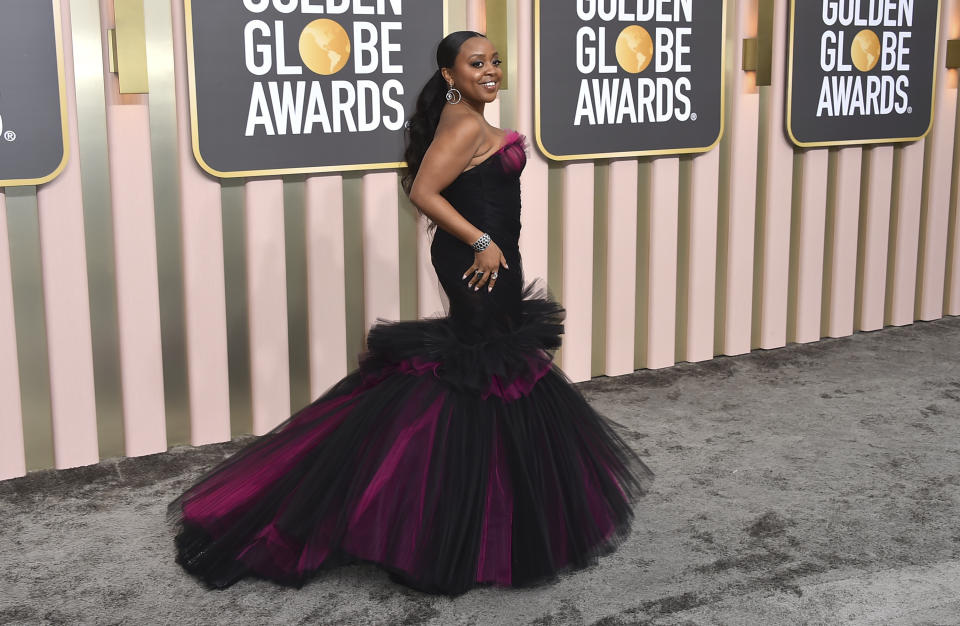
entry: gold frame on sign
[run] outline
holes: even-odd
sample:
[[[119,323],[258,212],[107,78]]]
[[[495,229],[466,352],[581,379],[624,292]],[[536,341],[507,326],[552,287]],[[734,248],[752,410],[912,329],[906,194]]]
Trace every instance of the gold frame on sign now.
[[[69,121],[67,105],[62,28],[60,9],[60,3],[56,0],[51,0],[51,5],[54,24],[56,54],[60,100],[61,127],[63,151],[62,159],[56,168],[50,173],[41,177],[25,179],[0,179],[0,187],[26,186],[43,184],[52,180],[61,174],[67,165],[69,158]]]
[[[193,42],[192,5],[193,0],[184,0],[185,36],[187,55],[188,85],[190,111],[192,152],[197,163],[205,171],[213,176],[226,179],[259,176],[270,176],[294,174],[341,172],[364,170],[395,169],[405,167],[406,161],[333,166],[322,166],[276,169],[235,171],[225,172],[217,170],[206,163],[200,152],[197,128],[197,110],[195,62]],[[449,32],[449,0],[443,0],[443,14],[444,36]]]
[[[934,39],[935,43],[932,67],[932,76],[930,118],[928,126],[921,135],[914,137],[884,138],[844,140],[821,142],[800,142],[794,135],[792,125],[793,68],[794,54],[795,26],[795,10],[797,0],[790,0],[790,7],[789,32],[787,57],[786,115],[785,124],[786,132],[791,142],[799,148],[808,148],[853,145],[868,145],[886,143],[906,143],[920,140],[926,136],[933,127],[936,98],[937,78],[937,63],[939,59],[940,45],[940,31],[942,16],[942,7],[940,0],[933,0],[937,6],[937,16]]]
[[[721,142],[725,130],[726,87],[727,15],[728,0],[721,0],[722,23],[721,28],[721,78],[720,127],[716,139],[710,144],[704,147],[629,151],[566,155],[555,155],[548,151],[543,144],[541,132],[541,121],[540,66],[541,52],[540,48],[541,34],[540,20],[542,0],[535,0],[534,19],[534,91],[535,139],[540,152],[551,160],[558,161],[588,160],[593,159],[694,154],[709,152]]]

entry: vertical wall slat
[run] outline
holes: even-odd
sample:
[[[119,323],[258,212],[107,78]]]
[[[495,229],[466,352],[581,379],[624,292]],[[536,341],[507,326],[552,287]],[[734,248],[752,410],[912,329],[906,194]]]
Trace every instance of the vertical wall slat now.
[[[918,141],[896,148],[895,159],[897,163],[892,195],[891,217],[888,250],[888,268],[885,310],[885,323],[900,326],[912,323],[914,319],[920,222],[924,147],[924,142]]]
[[[400,316],[399,271],[399,229],[397,187],[397,174],[393,172],[378,172],[363,175],[363,198],[362,202],[363,224],[364,319],[368,328],[379,318],[396,321]]]
[[[166,450],[166,415],[163,376],[160,312],[149,113],[146,95],[120,95],[118,77],[109,71],[105,40],[102,49],[105,100],[107,111],[107,139],[113,219],[117,290],[118,326],[123,403],[125,451],[129,457]],[[113,2],[100,0],[101,28],[105,31],[114,25]]]
[[[757,162],[760,100],[755,81],[755,72],[742,72],[742,40],[757,36],[757,0],[737,0],[729,3],[728,9],[734,17],[727,21],[734,27],[728,29],[726,66],[729,96],[726,100],[726,120],[725,135],[717,150],[720,154],[720,185],[718,217],[715,353],[733,355],[749,352],[751,345],[752,286],[756,208]]]
[[[667,367],[675,363],[676,298],[677,288],[678,199],[680,159],[673,157],[655,159],[651,162],[649,204],[645,240],[638,241],[638,247],[646,247],[647,267],[637,270],[647,272],[645,302],[647,307],[646,326],[641,339],[645,345],[643,367],[653,369]]]
[[[290,401],[290,406],[295,410],[307,405],[312,399],[310,387],[307,275],[306,193],[304,177],[300,175],[290,175],[283,178],[283,199],[287,313]]]
[[[54,466],[54,457],[51,412],[50,379],[41,254],[36,188],[32,186],[6,187],[6,216],[13,290],[14,317],[13,324],[16,335],[21,407],[24,448],[27,471]]]
[[[857,273],[860,184],[863,150],[859,147],[850,147],[836,150],[833,159],[836,167],[831,167],[828,179],[828,201],[824,259],[824,285],[822,327],[822,335],[832,337],[841,337],[851,335],[854,329],[854,314],[857,286]]]
[[[792,236],[792,262],[796,269],[790,273],[796,278],[790,283],[790,289],[793,294],[789,340],[802,343],[820,340],[823,282],[824,237],[825,233],[829,152],[823,148],[803,152],[801,199],[798,205],[798,214],[794,223],[795,230]]]
[[[958,71],[954,70],[950,76],[954,90],[954,96],[952,104],[955,116],[955,136],[953,160],[952,183],[949,230],[948,251],[945,292],[944,311],[945,315],[960,315],[960,198],[960,153],[960,110],[957,100],[960,95],[960,91],[956,88]]]
[[[38,189],[37,195],[45,309],[55,464],[58,469],[96,463],[99,457],[98,447],[91,330],[83,220],[82,188],[80,174],[80,160],[77,154],[72,154],[64,170],[58,177]],[[69,146],[77,146],[77,119],[69,4],[61,0],[64,65],[69,126]]]
[[[609,165],[607,203],[607,269],[605,355],[605,373],[610,376],[631,373],[634,369],[634,344],[636,292],[637,216],[637,195],[638,162],[634,159],[613,160]]]
[[[538,277],[548,280],[548,196],[548,163],[535,147],[534,105],[535,63],[533,42],[534,38],[534,11],[533,0],[516,0],[516,15],[517,22],[518,44],[514,51],[517,58],[517,74],[511,78],[510,88],[516,91],[517,110],[516,121],[517,130],[526,136],[528,141],[528,160],[521,177],[522,227],[520,241],[520,248],[523,259],[525,277],[528,281]]]
[[[245,195],[247,303],[249,314],[250,369],[253,425],[254,434],[262,434],[272,429],[290,415],[288,333],[286,292],[285,243],[283,203],[283,181],[277,177],[248,181],[244,188]]]
[[[935,66],[937,74],[933,127],[925,141],[924,189],[921,210],[921,228],[917,274],[917,294],[914,314],[916,319],[931,320],[943,316],[943,305],[950,190],[949,183],[953,166],[955,115],[951,115],[956,105],[956,96],[947,79],[946,57],[947,49],[946,41],[957,28],[953,22],[957,9],[953,0],[941,2],[941,32],[938,58]]]
[[[684,304],[678,308],[679,323],[676,360],[694,362],[708,360],[714,356],[715,300],[716,281],[719,168],[719,151],[715,149],[690,160],[689,183],[689,203],[685,210],[685,232],[680,236],[686,245],[686,254],[679,254],[678,280],[680,293],[678,301]]]
[[[786,75],[787,23],[789,2],[774,2],[772,82],[771,86],[761,88],[761,129],[758,183],[758,214],[754,291],[753,332],[753,346],[766,349],[784,346],[786,342],[792,184],[792,165],[794,153],[784,134],[784,116]]]
[[[864,149],[864,163],[862,174],[861,206],[858,245],[858,285],[855,312],[855,329],[868,331],[882,328],[884,314],[889,218],[890,214],[894,148],[890,145]]]
[[[26,472],[18,355],[15,316],[15,309],[5,191],[0,187],[0,480],[21,476]]]
[[[163,375],[168,445],[184,444],[191,440],[191,422],[185,328],[184,276],[179,187],[177,117],[172,16],[171,6],[164,1],[143,2],[148,83],[149,120],[155,216]]]
[[[81,161],[82,200],[84,211],[84,229],[93,354],[99,454],[100,458],[116,457],[124,453],[123,389],[121,375],[118,323],[116,269],[109,162],[107,147],[106,102],[101,19],[98,0],[71,0],[71,33],[78,121],[78,143],[70,149]]]
[[[310,369],[311,396],[317,397],[347,373],[346,311],[345,286],[343,179],[338,175],[308,177],[306,183],[307,263]]]
[[[588,380],[591,375],[591,360],[593,269],[593,213],[585,207],[592,207],[594,196],[594,163],[575,163],[563,167],[563,250],[576,253],[564,254],[563,275],[563,302],[567,312],[565,324],[563,355],[563,369],[570,379],[576,381]]]
[[[222,210],[220,184],[201,170],[195,161],[192,150],[187,76],[183,2],[171,0],[173,23],[178,155],[180,224],[182,233],[185,333],[188,387],[191,422],[190,443],[197,445],[228,440],[231,434],[230,419],[230,399]]]

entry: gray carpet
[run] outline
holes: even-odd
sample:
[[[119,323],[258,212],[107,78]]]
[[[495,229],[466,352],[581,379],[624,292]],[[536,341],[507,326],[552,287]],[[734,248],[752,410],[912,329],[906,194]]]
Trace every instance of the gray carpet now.
[[[452,599],[429,596],[395,585],[375,566],[357,565],[325,573],[298,591],[259,581],[244,581],[224,591],[207,591],[173,564],[171,538],[164,517],[165,505],[198,475],[241,445],[241,441],[198,448],[180,447],[162,455],[107,461],[95,466],[57,472],[47,471],[0,483],[0,624],[15,624],[771,624],[960,624],[960,317],[835,340],[613,378],[600,378],[578,386],[598,409],[610,416],[657,474],[653,490],[638,509],[634,532],[621,549],[590,569],[565,576],[554,585],[527,590],[482,589]]]

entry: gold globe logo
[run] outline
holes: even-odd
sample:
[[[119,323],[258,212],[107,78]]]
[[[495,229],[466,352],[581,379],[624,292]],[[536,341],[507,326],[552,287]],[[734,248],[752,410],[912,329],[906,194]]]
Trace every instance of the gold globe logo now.
[[[630,73],[640,73],[648,67],[653,57],[653,41],[648,31],[643,27],[636,25],[630,25],[623,29],[619,35],[616,44],[616,55],[619,65],[626,71]]]
[[[880,56],[880,42],[878,36],[872,31],[868,29],[863,29],[854,38],[851,45],[851,55],[853,63],[858,70],[865,72],[872,70],[876,65]]]
[[[333,20],[327,19],[316,19],[308,24],[303,30],[299,39],[299,54],[308,68],[317,74],[324,75],[331,75],[341,70],[348,61],[351,49],[350,41],[347,33],[343,27]]]

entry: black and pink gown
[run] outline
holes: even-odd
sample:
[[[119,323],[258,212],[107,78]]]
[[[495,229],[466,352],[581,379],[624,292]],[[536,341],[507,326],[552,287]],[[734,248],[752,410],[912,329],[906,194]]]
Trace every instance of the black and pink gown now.
[[[299,587],[321,569],[358,561],[373,562],[389,572],[394,580],[427,592],[457,595],[479,585],[526,586],[555,578],[558,572],[586,567],[617,546],[629,533],[636,499],[643,494],[653,474],[551,360],[563,330],[564,310],[535,282],[525,287],[518,244],[520,229],[520,173],[526,162],[524,137],[511,130],[497,154],[461,174],[442,194],[467,220],[491,235],[508,261],[492,291],[471,289],[461,277],[474,260],[472,248],[438,228],[431,247],[432,262],[450,303],[447,317],[397,322],[379,321],[370,329],[359,367],[306,407],[208,473],[169,506],[177,528],[177,562],[213,587],[225,587],[247,575]]]

